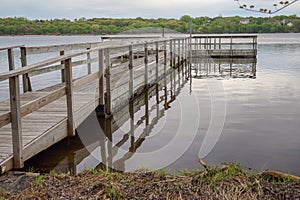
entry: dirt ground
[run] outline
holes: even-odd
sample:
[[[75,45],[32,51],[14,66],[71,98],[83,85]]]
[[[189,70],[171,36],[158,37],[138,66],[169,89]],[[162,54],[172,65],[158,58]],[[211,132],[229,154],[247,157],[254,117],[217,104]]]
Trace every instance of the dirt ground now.
[[[267,176],[259,174],[251,174],[239,168],[224,167],[217,169],[207,169],[203,171],[180,173],[169,175],[162,171],[150,172],[143,170],[137,171],[133,173],[127,173],[109,172],[101,170],[89,170],[76,175],[56,174],[38,175],[40,174],[21,172],[9,172],[0,176],[0,199],[252,199],[296,199],[300,200],[300,181],[287,178],[279,178],[275,176]]]

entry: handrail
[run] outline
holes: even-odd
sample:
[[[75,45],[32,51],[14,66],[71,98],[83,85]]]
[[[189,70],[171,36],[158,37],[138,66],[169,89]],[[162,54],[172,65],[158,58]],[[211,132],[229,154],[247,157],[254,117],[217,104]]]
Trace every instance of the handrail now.
[[[42,67],[48,66],[48,65],[62,61],[75,57],[88,53],[92,52],[95,49],[92,49],[88,50],[83,50],[85,51],[70,54],[57,57],[48,59],[34,64],[28,65],[22,68],[13,70],[6,72],[0,74],[0,81],[6,80],[12,77],[20,75],[23,75],[30,72],[31,70],[36,69]],[[99,50],[101,49],[100,47]]]
[[[26,66],[19,69],[16,69],[6,72],[0,74],[0,81],[3,81],[15,76],[22,75],[28,73],[32,70],[47,66],[58,62],[64,61],[73,57],[75,57],[87,54],[92,52],[106,49],[110,50],[119,48],[123,48],[133,46],[138,46],[142,44],[140,43],[136,43],[134,44],[129,44],[119,45],[111,47],[98,47],[78,52],[60,56],[53,58],[48,59],[40,62],[29,65]],[[154,44],[157,42],[161,42],[175,40],[174,38],[170,39],[166,39],[155,41],[145,42],[148,44]],[[185,37],[180,39],[187,39]],[[179,38],[175,38],[178,39],[179,39]]]
[[[194,38],[257,38],[258,36],[254,34],[253,35],[251,34],[244,35],[240,34],[242,35],[236,34],[238,35],[195,35],[191,37]]]
[[[16,46],[2,47],[1,46],[0,51],[11,49],[20,48],[20,47],[24,47],[24,45],[16,45]]]

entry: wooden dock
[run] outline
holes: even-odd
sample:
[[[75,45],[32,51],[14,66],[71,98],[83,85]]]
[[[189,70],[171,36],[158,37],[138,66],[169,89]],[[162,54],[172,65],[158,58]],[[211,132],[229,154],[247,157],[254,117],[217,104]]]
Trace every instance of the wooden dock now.
[[[76,47],[63,46],[31,48],[21,47],[21,54],[40,53],[54,48],[61,56],[28,65],[24,64],[22,68],[14,69],[13,52],[14,47],[7,48],[10,71],[0,74],[0,81],[9,80],[10,99],[0,103],[0,164],[2,173],[13,168],[21,168],[26,160],[64,138],[68,136],[74,136],[76,128],[97,108],[102,107],[104,116],[108,117],[112,115],[137,95],[160,79],[172,68],[180,66],[186,60],[188,44],[188,38],[176,38],[136,44],[114,46],[108,47],[98,46],[74,53],[67,54],[61,53],[66,49],[72,49]],[[60,69],[62,83],[34,91],[31,80],[33,76],[51,72]],[[74,80],[73,68],[78,65],[85,65],[88,69],[86,75]],[[23,76],[24,93],[20,93],[20,76]],[[144,51],[144,56],[139,58],[133,54]],[[92,65],[96,65],[96,71],[92,72]],[[27,60],[22,57],[22,64]]]
[[[256,58],[257,52],[257,35],[206,35],[204,36],[193,36],[190,43],[191,49],[191,57],[201,57],[224,58]]]
[[[191,42],[192,38],[180,38],[156,39],[153,41],[147,41],[143,43],[129,44],[119,44],[113,41],[100,43],[61,45],[38,47],[27,47],[23,46],[2,48],[0,50],[7,52],[8,60],[8,71],[0,74],[0,81],[9,81],[9,99],[0,102],[0,169],[2,173],[14,168],[22,168],[25,161],[66,137],[75,135],[75,129],[96,109],[99,115],[108,118],[120,110],[137,96],[166,76],[170,69],[187,67],[188,58],[194,55],[193,51],[201,48],[200,42],[197,46]],[[44,83],[36,85],[34,82],[36,77],[40,76],[45,77],[54,72],[60,76],[60,82],[51,85]],[[43,57],[45,53],[50,53],[48,57],[37,62],[30,61],[32,55]],[[21,66],[15,66],[14,54],[17,50],[20,54],[21,60]],[[79,67],[85,67],[84,74],[80,70],[75,75],[75,70]]]

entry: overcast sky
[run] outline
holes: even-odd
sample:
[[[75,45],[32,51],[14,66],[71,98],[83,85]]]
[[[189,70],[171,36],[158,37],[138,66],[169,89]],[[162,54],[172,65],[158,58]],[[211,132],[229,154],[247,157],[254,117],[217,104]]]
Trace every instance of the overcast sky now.
[[[238,15],[243,16],[267,16],[269,15],[252,12],[249,12],[239,9],[237,3],[233,0],[152,0],[72,0],[0,0],[0,17],[25,17],[31,19],[44,19],[63,18],[72,19],[84,17],[87,18],[107,17],[118,18],[134,18],[138,17],[149,18],[179,18],[183,15],[189,15],[193,17],[200,16],[204,16],[215,17],[220,15],[225,16],[234,16]],[[295,14],[300,16],[300,0],[292,5],[276,14],[289,15]],[[240,0],[241,4],[250,2],[257,8],[262,7],[261,1],[263,3],[269,2],[268,3],[269,8],[273,8],[272,4],[280,1],[268,0]]]

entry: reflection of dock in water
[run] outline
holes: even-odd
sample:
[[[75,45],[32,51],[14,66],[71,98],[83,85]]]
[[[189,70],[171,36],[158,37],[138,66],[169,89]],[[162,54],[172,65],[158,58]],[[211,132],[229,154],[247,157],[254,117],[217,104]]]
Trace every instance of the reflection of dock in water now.
[[[67,172],[78,173],[86,168],[107,169],[122,171],[126,170],[125,162],[130,159],[147,138],[160,119],[165,116],[165,112],[170,108],[170,104],[175,100],[181,89],[187,80],[188,73],[187,66],[184,64],[181,70],[177,69],[170,70],[167,75],[156,84],[149,88],[143,93],[135,98],[117,112],[115,113],[113,118],[103,119],[105,118],[97,118],[99,123],[91,122],[87,124],[89,120],[83,123],[78,129],[77,136],[62,141],[52,147],[43,153],[39,154],[29,161],[26,165],[28,167],[32,165],[42,171],[48,172],[52,170],[59,172]],[[130,130],[124,133],[122,137],[115,141],[113,136],[125,123],[129,124]],[[96,113],[93,113],[90,118],[95,121]],[[118,150],[122,147],[122,151]]]
[[[193,78],[211,78],[215,77],[228,78],[251,78],[255,79],[256,77],[256,65],[257,61],[256,58],[215,58],[208,57],[204,58],[193,58],[192,61],[191,66],[192,74]]]

